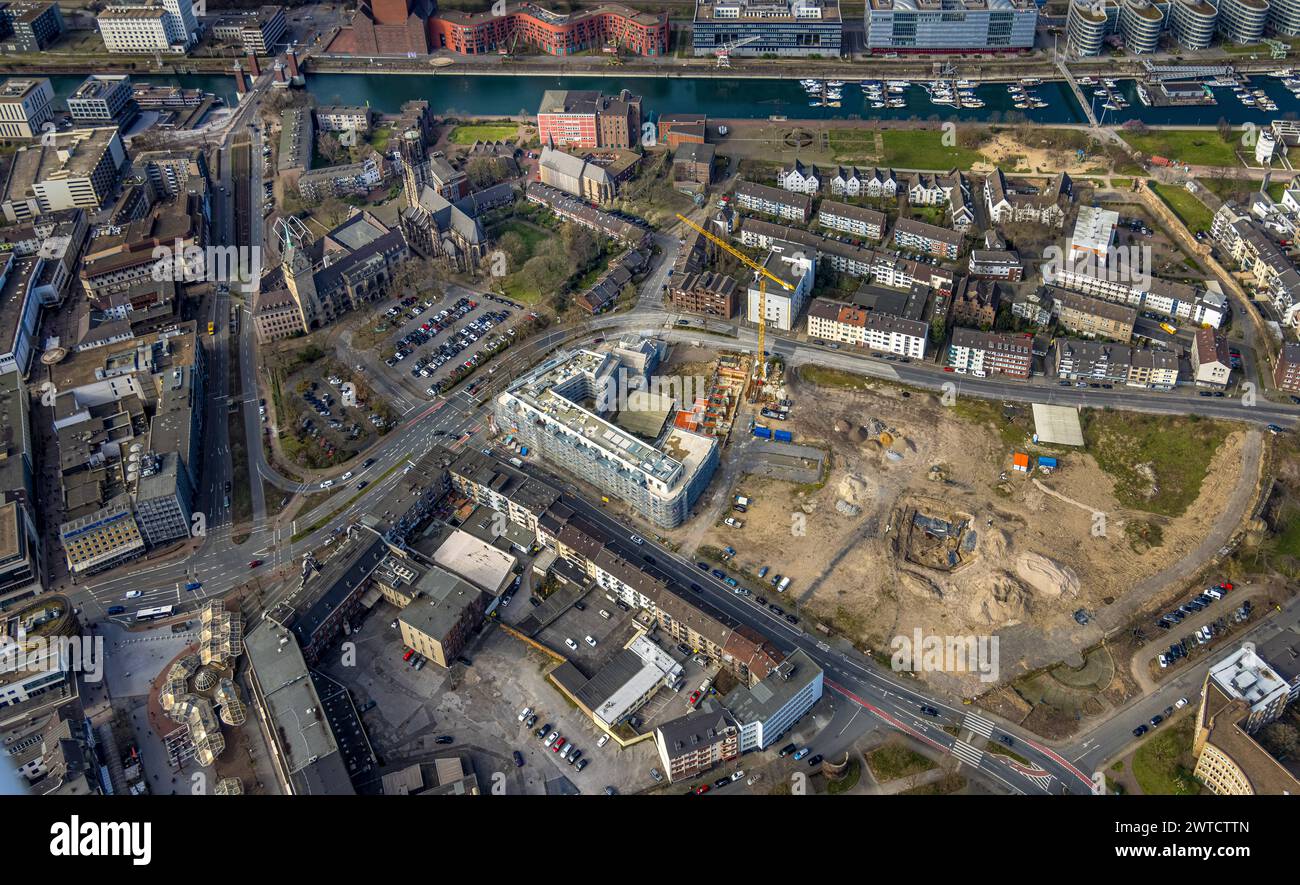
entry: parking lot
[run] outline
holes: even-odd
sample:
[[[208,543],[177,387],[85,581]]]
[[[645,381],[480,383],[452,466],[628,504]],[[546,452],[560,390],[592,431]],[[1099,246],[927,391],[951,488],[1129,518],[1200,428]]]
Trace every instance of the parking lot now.
[[[513,326],[525,313],[517,305],[493,295],[474,293],[452,285],[442,307],[436,309],[433,300],[408,297],[387,309],[385,316],[393,328],[389,346],[381,347],[381,353],[387,353],[384,362],[390,369],[407,371],[416,382],[427,385],[425,394],[431,396],[437,393],[458,368],[470,369],[507,345],[515,333]]]
[[[1157,620],[1156,627],[1167,634],[1173,641],[1167,650],[1157,655],[1156,663],[1163,670],[1175,666],[1178,661],[1192,658],[1209,649],[1215,640],[1250,618],[1254,606],[1248,599],[1237,603],[1233,602],[1230,593],[1236,588],[1229,582],[1222,582],[1207,589]],[[1196,630],[1183,635],[1179,625],[1189,618],[1202,624]],[[1211,607],[1220,616],[1212,621],[1198,615]]]
[[[371,444],[377,436],[387,431],[393,418],[386,404],[370,399],[373,395],[358,376],[346,373],[335,363],[332,368],[313,364],[291,379],[293,394],[288,399],[291,425],[288,429],[305,450],[301,459],[310,464],[330,464],[344,461]],[[348,383],[354,384],[356,392],[355,404],[345,406],[343,388]],[[261,406],[263,422],[266,418],[264,402]]]
[[[356,644],[355,662],[347,666],[338,655],[326,654],[319,667],[349,689],[379,762],[379,773],[448,751],[470,755],[483,790],[490,791],[496,776],[506,792],[534,794],[601,793],[607,785],[622,793],[651,787],[650,769],[657,764],[652,741],[622,751],[614,740],[598,748],[599,729],[544,678],[556,661],[489,624],[470,643],[464,653],[471,665],[457,664],[448,671],[430,663],[417,670],[404,659],[400,633],[390,626],[398,609],[380,601],[347,640]],[[517,717],[526,705],[538,714],[534,729],[548,723],[581,749],[588,762],[581,773],[547,749]],[[518,750],[524,764],[518,767],[512,756]]]

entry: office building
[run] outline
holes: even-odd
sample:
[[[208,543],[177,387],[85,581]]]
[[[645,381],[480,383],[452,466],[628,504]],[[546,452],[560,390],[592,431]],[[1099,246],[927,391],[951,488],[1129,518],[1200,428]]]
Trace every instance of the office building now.
[[[870,0],[866,5],[866,49],[873,53],[1007,51],[1032,49],[1039,8],[1032,0]]]
[[[1158,50],[1160,36],[1165,27],[1165,13],[1150,0],[1122,0],[1118,19],[1119,33],[1124,37],[1126,50],[1138,54],[1148,54]]]
[[[489,595],[456,575],[442,568],[435,566],[425,570],[412,585],[416,598],[399,613],[398,622],[403,644],[437,665],[446,668],[454,662],[483,618]]]
[[[1068,54],[1081,57],[1100,55],[1107,36],[1115,31],[1118,25],[1120,7],[1119,0],[1070,0],[1066,25],[1066,49]]]
[[[717,440],[674,427],[655,435],[656,442],[648,444],[604,417],[620,407],[618,392],[638,388],[649,380],[649,372],[638,372],[614,352],[562,351],[514,382],[493,401],[496,425],[505,428],[533,453],[616,497],[655,524],[669,529],[681,524],[716,469],[719,457]]]
[[[735,278],[714,272],[703,271],[676,275],[670,285],[668,300],[673,309],[723,318],[729,318],[734,315],[738,306],[738,284]]]
[[[1185,49],[1195,51],[1208,48],[1213,41],[1216,31],[1219,10],[1208,0],[1171,0],[1168,17],[1169,31],[1175,41]]]
[[[158,0],[145,5],[131,5],[109,6],[97,15],[97,23],[107,51],[116,53],[139,54],[167,53],[180,54],[187,52],[197,39],[199,25],[190,0]]]
[[[841,55],[843,24],[838,0],[697,0],[692,27],[693,54],[697,56],[709,56],[721,53],[742,56],[764,56],[837,58]]]
[[[609,202],[617,192],[615,182],[605,169],[583,156],[578,156],[543,146],[538,166],[539,179],[545,184],[594,203]]]
[[[212,34],[219,40],[230,43],[238,43],[244,52],[260,56],[272,54],[276,46],[283,42],[287,32],[287,23],[283,7],[278,5],[265,5],[256,9],[242,10],[224,10],[214,17],[215,21],[211,25]]]
[[[139,113],[133,97],[133,88],[129,75],[90,75],[67,100],[69,112],[74,124],[82,126],[103,126],[116,125],[126,129]]]
[[[37,137],[41,133],[43,125],[51,120],[53,115],[53,91],[49,78],[9,78],[0,85],[0,138],[13,139],[29,139]]]
[[[73,129],[58,133],[47,143],[34,143],[16,151],[0,200],[0,210],[7,222],[26,222],[38,216],[64,209],[77,208],[94,211],[105,207],[115,194],[127,161],[126,153],[116,128]]]
[[[817,703],[823,693],[823,669],[801,649],[797,649],[756,684],[739,686],[726,696],[722,704],[740,728],[739,748],[741,753],[769,748]]]
[[[66,31],[66,26],[57,2],[15,2],[11,3],[0,3],[0,50],[12,53],[31,53],[43,51],[56,43]]]

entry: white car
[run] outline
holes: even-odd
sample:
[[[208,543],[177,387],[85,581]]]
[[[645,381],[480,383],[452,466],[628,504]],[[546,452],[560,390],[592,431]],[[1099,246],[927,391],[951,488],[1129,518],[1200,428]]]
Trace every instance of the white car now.
[[[597,742],[596,746],[599,748],[602,747],[609,741],[610,737],[608,734],[604,734]]]
[[[124,599],[132,599],[137,598],[143,595],[142,591],[134,590],[126,593]]]
[[[319,488],[324,489],[331,487],[334,483],[334,480],[326,480],[321,482]]]
[[[1182,697],[1174,705],[1176,709],[1180,709],[1186,706],[1189,702],[1186,697]]]
[[[1165,669],[1168,665],[1168,661],[1166,655],[1160,654],[1157,659],[1160,667]]]
[[[584,641],[590,646],[594,648],[597,644],[596,640],[592,636],[588,635],[584,637]]]
[[[579,649],[576,642],[570,638],[566,638],[565,643],[570,649],[575,650]]]
[[[643,538],[637,535],[631,535],[630,540],[638,545],[642,545],[645,543]]]
[[[526,706],[520,713],[517,717],[519,722],[523,722],[533,711],[531,707]]]
[[[742,770],[738,770],[732,774],[730,778],[733,782],[740,780],[745,777],[745,772]]]
[[[341,481],[345,482],[353,477],[353,471],[348,471],[341,477]]]

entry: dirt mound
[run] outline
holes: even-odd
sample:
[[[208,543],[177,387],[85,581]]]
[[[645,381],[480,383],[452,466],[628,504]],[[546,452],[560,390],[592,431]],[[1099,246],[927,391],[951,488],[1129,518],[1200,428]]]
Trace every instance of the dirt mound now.
[[[937,584],[925,576],[901,568],[898,573],[902,587],[917,596],[927,599],[943,599],[943,593]]]
[[[870,488],[864,479],[851,473],[843,477],[839,483],[837,489],[838,497],[848,504],[860,506],[866,503],[870,496]]]
[[[991,626],[1004,627],[1020,623],[1029,615],[1031,596],[1024,586],[1011,575],[1001,572],[997,572],[979,577],[964,586],[965,593],[969,598],[967,605],[968,618],[975,623],[983,623]]]
[[[1039,554],[1028,552],[1020,554],[1016,561],[1016,574],[1037,592],[1050,597],[1058,597],[1064,595],[1074,596],[1079,592],[1080,582],[1076,574],[1068,567],[1059,564]]]

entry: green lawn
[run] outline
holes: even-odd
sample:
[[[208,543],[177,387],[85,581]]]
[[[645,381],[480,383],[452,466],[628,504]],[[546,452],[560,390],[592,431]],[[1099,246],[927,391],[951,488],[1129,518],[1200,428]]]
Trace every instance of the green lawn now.
[[[830,146],[837,158],[858,163],[874,163],[880,166],[947,171],[953,168],[967,168],[984,158],[979,152],[958,146],[944,145],[944,132],[936,129],[912,130],[838,129],[829,131]],[[883,143],[883,153],[878,155],[876,147],[877,134]]]
[[[450,134],[449,139],[452,143],[460,145],[471,145],[477,141],[496,141],[512,139],[517,136],[519,128],[517,124],[509,123],[483,123],[481,124],[464,124],[456,126]]]
[[[1187,765],[1191,763],[1191,752],[1195,719],[1189,716],[1183,718],[1178,725],[1156,733],[1148,738],[1138,749],[1133,758],[1132,773],[1145,795],[1195,795],[1200,789]]]
[[[1149,155],[1158,155],[1184,164],[1237,167],[1241,165],[1235,151],[1240,147],[1240,130],[1233,130],[1230,142],[1225,142],[1216,130],[1155,130],[1140,134],[1125,132],[1121,130],[1119,134],[1132,147]]]
[[[922,773],[935,767],[935,762],[901,744],[888,744],[866,754],[867,761],[876,780],[882,783]]]
[[[817,386],[854,390],[867,388],[869,382],[868,378],[837,369],[806,364],[799,367],[798,371],[801,379]]]
[[[958,146],[944,146],[943,132],[936,130],[886,130],[881,133],[885,148],[882,165],[893,167],[945,170],[954,168],[967,169],[973,164],[981,161],[984,157],[979,152]]]
[[[1180,516],[1198,495],[1210,461],[1229,431],[1230,424],[1196,416],[1157,416],[1128,411],[1085,410],[1081,416],[1086,447],[1101,467],[1115,479],[1115,494],[1121,506],[1168,516]]]
[[[1198,198],[1183,187],[1152,183],[1151,187],[1165,202],[1191,232],[1211,229],[1213,214]]]
[[[827,793],[833,795],[847,792],[853,789],[858,784],[861,774],[861,763],[856,758],[850,759],[844,780],[832,781],[827,784]]]

